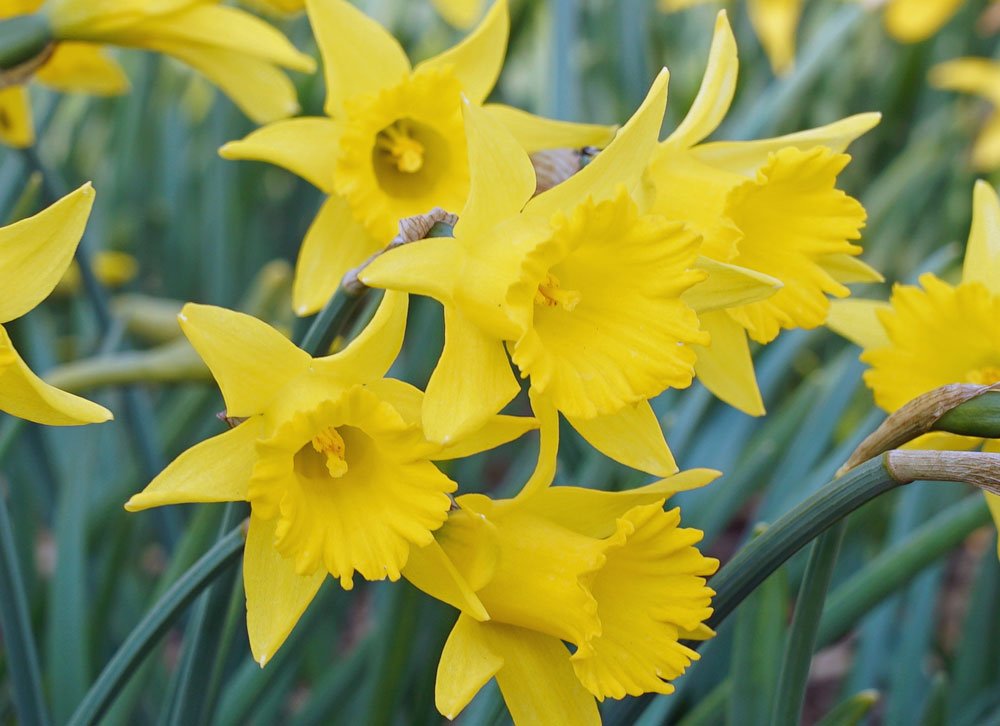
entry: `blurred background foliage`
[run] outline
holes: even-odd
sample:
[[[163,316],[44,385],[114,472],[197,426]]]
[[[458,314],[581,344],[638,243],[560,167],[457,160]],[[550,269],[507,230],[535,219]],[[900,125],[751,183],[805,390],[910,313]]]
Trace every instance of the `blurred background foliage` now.
[[[73,186],[91,178],[99,195],[86,237],[91,248],[130,253],[137,261],[137,275],[116,293],[114,325],[102,335],[86,300],[69,289],[12,326],[11,334],[32,365],[119,412],[114,424],[60,431],[0,418],[0,487],[7,498],[54,720],[65,723],[116,648],[174,580],[245,514],[239,505],[188,505],[126,516],[121,504],[184,448],[219,430],[220,394],[176,341],[172,315],[186,299],[247,309],[295,333],[305,329],[289,312],[290,262],[320,202],[320,192],[290,174],[265,164],[224,162],[215,151],[253,126],[208,84],[167,59],[121,52],[134,89],[117,100],[56,95],[35,87],[40,156]],[[881,498],[849,518],[831,582],[807,691],[805,723],[1000,724],[1000,567],[982,495],[956,487],[920,485]],[[954,272],[968,228],[974,172],[968,163],[970,145],[986,110],[983,101],[931,89],[926,73],[937,62],[965,55],[995,56],[998,42],[978,24],[986,3],[970,1],[940,33],[920,44],[902,45],[887,37],[876,15],[841,0],[807,0],[800,29],[795,71],[776,80],[739,2],[728,5],[740,48],[741,70],[736,102],[716,138],[752,138],[804,129],[862,111],[882,111],[883,123],[852,147],[853,160],[840,184],[869,210],[864,257],[892,281],[912,281],[921,271]],[[261,671],[246,646],[242,581],[236,564],[176,622],[117,697],[105,723],[246,724],[293,723],[440,724],[433,702],[435,664],[455,613],[403,583],[361,583],[348,595],[329,580],[275,660]],[[826,330],[787,332],[756,357],[768,417],[754,420],[716,401],[697,385],[654,402],[681,467],[709,466],[726,472],[717,484],[676,497],[687,525],[705,530],[705,550],[725,561],[757,525],[777,518],[829,480],[856,444],[882,420],[861,380],[857,350]],[[672,70],[666,128],[676,125],[694,98],[706,60],[716,6],[666,16],[649,0],[515,0],[509,58],[494,98],[554,117],[620,123],[630,114],[661,64]],[[730,618],[671,696],[604,703],[606,724],[766,724],[772,717],[788,631],[808,555],[803,552],[775,574]],[[460,38],[421,0],[370,0],[360,4],[397,34],[414,58],[425,57]],[[465,491],[511,492],[522,483],[537,454],[536,439],[526,439],[448,466]],[[426,299],[414,304],[407,344],[392,374],[425,385],[442,340],[440,310]],[[610,489],[635,485],[641,479],[581,444],[567,427],[557,481]],[[0,152],[0,211],[8,221],[40,208],[40,183],[27,155],[6,149]],[[460,720],[469,724],[503,724],[508,718],[495,685],[484,689]],[[90,389],[99,376],[137,359],[158,383]],[[296,77],[305,114],[321,113],[322,76]],[[14,722],[5,651],[0,648],[0,723]],[[301,50],[316,52],[304,17],[282,24]],[[200,630],[199,651],[184,648]],[[859,293],[886,296],[889,285]]]

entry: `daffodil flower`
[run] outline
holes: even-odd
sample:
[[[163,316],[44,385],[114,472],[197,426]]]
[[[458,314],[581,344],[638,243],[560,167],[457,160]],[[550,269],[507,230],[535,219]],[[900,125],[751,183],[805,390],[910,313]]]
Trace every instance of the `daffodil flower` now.
[[[462,95],[477,107],[486,99],[500,74],[510,25],[506,0],[497,0],[480,26],[456,46],[413,67],[402,48],[385,29],[344,0],[309,0],[307,8],[323,58],[327,85],[326,118],[299,118],[272,124],[222,148],[224,158],[262,160],[280,165],[307,179],[329,195],[308,232],[299,254],[293,292],[295,310],[302,316],[316,311],[326,303],[347,271],[384,247],[395,233],[398,221],[440,207],[453,212],[463,207],[469,192],[469,174],[462,110]],[[612,132],[606,127],[545,120],[503,105],[488,105],[488,113],[502,120],[529,152],[547,148],[606,144]]]
[[[864,374],[864,381],[873,392],[877,406],[891,413],[911,400],[940,386],[957,383],[992,384],[1000,381],[1000,329],[996,326],[1000,315],[1000,202],[994,189],[982,180],[975,185],[972,221],[960,283],[951,285],[930,272],[920,276],[918,286],[896,284],[888,302],[858,299],[838,301],[831,308],[828,326],[862,348],[861,360],[871,366]],[[981,441],[939,432],[919,438],[912,444],[918,448],[965,449],[977,447]],[[1000,496],[985,494],[995,520],[1000,526]],[[1000,452],[996,442],[987,442],[987,449]]]
[[[724,10],[718,16],[707,68],[697,97],[683,122],[657,149],[648,171],[652,212],[684,222],[704,238],[700,253],[715,262],[749,269],[778,281],[783,287],[768,298],[700,313],[701,326],[711,334],[711,345],[698,348],[696,370],[699,380],[722,400],[752,415],[764,413],[747,338],[763,343],[771,342],[782,329],[818,327],[826,321],[830,294],[842,298],[850,293],[844,283],[881,280],[879,274],[856,258],[862,249],[850,241],[859,238],[867,214],[861,204],[835,187],[837,176],[851,158],[842,151],[856,138],[878,123],[879,114],[860,114],[820,128],[760,141],[703,143],[727,114],[736,85],[738,68],[736,44]]]
[[[879,4],[885,4],[884,25],[891,36],[904,43],[915,43],[929,38],[939,30],[955,15],[965,2],[965,0],[889,0]]]
[[[976,95],[988,101],[993,108],[972,148],[972,164],[980,170],[990,171],[1000,167],[1000,115],[997,111],[1000,106],[1000,62],[991,59],[970,57],[952,60],[935,66],[930,72],[930,81],[935,87]]]
[[[671,682],[699,655],[679,640],[705,640],[714,634],[704,623],[711,614],[712,592],[705,579],[716,571],[718,561],[702,556],[694,545],[703,537],[699,530],[680,528],[680,509],[664,510],[664,501],[673,493],[705,485],[719,475],[717,471],[691,470],[638,489],[613,493],[566,486],[538,488],[508,500],[494,501],[482,495],[462,495],[445,525],[435,533],[435,540],[490,617],[486,621],[464,608],[444,647],[437,672],[436,704],[441,714],[454,719],[489,679],[496,679],[515,724],[600,724],[596,700],[674,691]]]
[[[133,0],[20,0],[0,6],[0,20],[37,12],[47,20],[54,43],[42,58],[32,78],[57,91],[112,95],[128,92],[129,82],[123,70],[105,51],[105,46],[130,47],[164,53],[199,71],[219,87],[252,119],[260,124],[295,114],[299,109],[294,87],[280,67],[306,72],[314,70],[314,59],[297,51],[277,29],[244,11],[219,4],[219,0],[162,0],[156,3]],[[0,88],[0,141],[13,146],[30,146],[34,140],[27,89],[22,84]]]
[[[36,376],[18,354],[2,324],[24,315],[50,294],[71,264],[91,210],[94,197],[93,189],[88,183],[34,216],[0,229],[0,286],[3,290],[0,300],[0,411],[37,423],[62,426],[104,422],[112,418],[111,413],[101,406],[50,386]]]
[[[131,511],[184,502],[249,501],[251,509],[244,564],[249,639],[254,656],[262,666],[272,658],[329,573],[350,590],[355,572],[368,580],[398,579],[407,567],[437,570],[432,533],[445,522],[456,485],[431,462],[472,454],[509,441],[536,425],[531,418],[496,417],[479,431],[450,447],[429,443],[420,429],[421,392],[405,383],[383,377],[402,345],[407,303],[405,295],[388,292],[371,324],[340,353],[314,359],[270,326],[250,316],[210,306],[187,304],[179,317],[183,331],[212,372],[222,390],[228,416],[247,419],[231,430],[205,441],[183,453],[125,506]],[[460,587],[456,599],[435,589],[434,595],[464,607]],[[411,551],[419,547],[423,553],[411,563]]]

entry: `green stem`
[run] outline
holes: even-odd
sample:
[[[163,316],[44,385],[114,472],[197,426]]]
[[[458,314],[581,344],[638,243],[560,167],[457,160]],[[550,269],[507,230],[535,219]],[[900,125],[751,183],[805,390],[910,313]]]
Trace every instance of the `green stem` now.
[[[133,630],[94,683],[69,721],[69,726],[82,726],[96,723],[118,695],[136,668],[149,653],[175,620],[200,593],[220,574],[235,563],[244,548],[245,534],[242,524],[224,536],[178,580]]]
[[[46,48],[53,42],[52,31],[46,16],[39,14],[17,16],[0,22],[0,71],[12,69],[29,61],[45,52]]]
[[[13,532],[5,499],[0,494],[0,629],[2,633],[12,694],[19,722],[27,726],[44,726],[50,722],[42,692],[38,655],[32,634],[27,602],[16,554]]]
[[[312,356],[325,355],[336,338],[343,329],[360,302],[364,297],[364,293],[358,295],[350,293],[340,286],[313,321],[303,338],[300,347]]]

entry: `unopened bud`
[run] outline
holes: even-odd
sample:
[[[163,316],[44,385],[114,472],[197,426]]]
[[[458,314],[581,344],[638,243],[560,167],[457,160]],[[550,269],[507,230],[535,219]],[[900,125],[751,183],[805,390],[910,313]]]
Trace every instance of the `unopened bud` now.
[[[55,47],[54,39],[47,19],[41,14],[16,16],[0,22],[0,89],[25,83],[43,65],[50,59]]]

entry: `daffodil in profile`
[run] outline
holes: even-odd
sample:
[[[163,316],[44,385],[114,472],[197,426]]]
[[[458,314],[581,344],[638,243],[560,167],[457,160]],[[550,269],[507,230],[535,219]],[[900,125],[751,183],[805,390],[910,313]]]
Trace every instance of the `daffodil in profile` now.
[[[970,57],[956,59],[939,64],[932,69],[929,81],[938,88],[975,95],[989,102],[992,108],[972,148],[972,163],[979,170],[990,171],[1000,167],[1000,93],[1000,62],[991,59]]]
[[[461,98],[479,107],[485,100],[501,73],[509,26],[507,0],[497,0],[479,26],[459,44],[413,67],[400,45],[386,30],[345,0],[308,0],[307,9],[322,54],[327,86],[326,117],[303,117],[271,124],[220,150],[225,158],[262,160],[285,167],[316,185],[328,196],[306,236],[298,257],[293,294],[295,310],[302,315],[318,311],[335,291],[345,273],[385,246],[395,233],[398,221],[440,207],[454,213],[464,206],[469,192],[469,174]],[[487,105],[488,113],[504,123],[529,153],[546,148],[604,145],[612,133],[607,127],[544,120],[503,105]]]
[[[14,348],[10,337],[2,325],[29,312],[51,293],[69,267],[84,230],[93,204],[94,191],[88,183],[36,215],[0,229],[0,338],[0,411],[37,423],[62,426],[104,422],[112,418],[111,413],[101,406],[48,385],[32,372]]]
[[[34,143],[26,81],[33,79],[57,91],[112,95],[126,93],[130,85],[122,68],[106,51],[107,46],[137,48],[166,54],[199,71],[228,95],[252,120],[262,123],[293,115],[299,110],[294,86],[281,68],[311,72],[315,65],[313,59],[297,51],[278,30],[248,12],[221,4],[218,0],[163,0],[155,3],[132,0],[18,0],[0,5],[0,20],[15,21],[39,30],[40,45],[35,56],[26,59],[15,68],[3,69],[6,78],[0,82],[0,141],[19,148]]]
[[[878,123],[879,114],[861,114],[815,129],[759,141],[704,142],[726,115],[737,83],[738,65],[735,40],[724,11],[718,16],[708,64],[699,92],[686,118],[655,151],[647,173],[652,212],[683,222],[704,238],[699,253],[718,264],[739,266],[777,280],[782,288],[766,299],[732,304],[699,315],[703,328],[711,334],[711,345],[698,347],[696,369],[699,380],[724,401],[748,413],[760,416],[764,411],[754,372],[748,338],[763,344],[772,341],[782,329],[818,327],[826,320],[830,296],[843,297],[850,293],[845,283],[880,280],[880,275],[858,259],[861,249],[856,243],[867,217],[863,205],[837,188],[837,177],[851,159],[844,151],[852,141]]]
[[[1000,381],[1000,274],[1000,202],[994,189],[986,182],[978,181],[974,189],[973,216],[961,277],[958,284],[950,284],[930,272],[920,276],[918,285],[895,284],[889,302],[855,299],[836,302],[830,312],[829,327],[862,347],[861,360],[870,366],[863,376],[878,406],[891,413],[921,395],[941,386],[958,383],[991,385]],[[932,448],[969,448],[978,445],[980,441],[937,432],[917,440],[914,446]],[[1000,524],[1000,497],[987,493],[986,497],[996,521]],[[987,447],[997,451],[995,442],[990,442]]]
[[[431,462],[485,450],[512,439],[536,425],[531,418],[495,417],[483,428],[450,448],[428,442],[420,428],[421,391],[400,381],[383,377],[399,350],[405,326],[407,297],[389,292],[369,326],[340,353],[314,359],[268,325],[247,315],[205,305],[186,304],[179,319],[185,334],[211,370],[222,391],[228,416],[244,420],[232,429],[186,450],[125,507],[131,511],[184,502],[249,501],[251,509],[244,562],[250,644],[255,658],[262,666],[274,655],[329,573],[350,590],[355,573],[368,580],[399,579],[414,549],[432,546],[432,534],[446,519],[456,485]],[[414,567],[429,566],[426,553]]]

